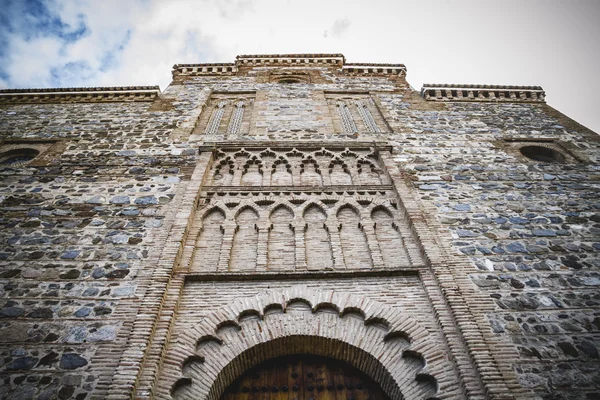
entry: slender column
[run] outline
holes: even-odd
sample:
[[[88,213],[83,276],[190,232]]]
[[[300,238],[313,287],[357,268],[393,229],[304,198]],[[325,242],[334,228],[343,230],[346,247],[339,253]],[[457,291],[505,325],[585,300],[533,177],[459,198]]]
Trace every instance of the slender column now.
[[[360,178],[358,174],[358,170],[356,162],[356,160],[354,157],[350,157],[344,160],[346,163],[348,167],[348,171],[351,177],[352,183],[354,185],[360,185],[361,183]]]

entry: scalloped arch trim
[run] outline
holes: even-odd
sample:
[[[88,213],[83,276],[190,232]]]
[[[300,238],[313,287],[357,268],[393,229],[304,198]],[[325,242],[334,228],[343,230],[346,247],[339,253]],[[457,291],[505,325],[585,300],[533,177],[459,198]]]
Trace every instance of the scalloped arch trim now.
[[[439,381],[449,366],[440,353],[438,343],[429,337],[429,332],[412,319],[362,296],[326,291],[315,291],[301,286],[291,289],[240,300],[203,319],[201,323],[185,331],[167,357],[157,392],[158,398],[218,400],[224,389],[246,370],[265,360],[282,355],[309,354],[327,356],[345,361],[373,378],[392,399],[434,399],[444,387],[449,388],[449,382]]]

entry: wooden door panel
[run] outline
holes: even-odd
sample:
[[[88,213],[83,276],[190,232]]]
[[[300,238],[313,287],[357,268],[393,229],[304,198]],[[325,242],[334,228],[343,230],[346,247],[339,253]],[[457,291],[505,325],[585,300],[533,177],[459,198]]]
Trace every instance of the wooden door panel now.
[[[323,357],[307,355],[295,355],[291,356],[280,357],[266,361],[246,372],[227,388],[220,400],[390,400],[374,381],[345,362]]]

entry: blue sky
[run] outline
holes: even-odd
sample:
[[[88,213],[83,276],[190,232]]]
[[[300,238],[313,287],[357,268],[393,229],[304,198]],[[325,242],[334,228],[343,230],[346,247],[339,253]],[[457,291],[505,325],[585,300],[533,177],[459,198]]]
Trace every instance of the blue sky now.
[[[418,90],[423,83],[466,83],[540,85],[546,90],[549,104],[600,133],[600,117],[596,93],[600,93],[600,82],[597,71],[600,36],[600,0],[369,0],[183,0],[0,0],[0,88],[153,85],[158,84],[163,90],[170,81],[172,65],[177,63],[232,62],[237,54],[315,52],[342,52],[350,62],[398,62],[408,65],[408,82]]]

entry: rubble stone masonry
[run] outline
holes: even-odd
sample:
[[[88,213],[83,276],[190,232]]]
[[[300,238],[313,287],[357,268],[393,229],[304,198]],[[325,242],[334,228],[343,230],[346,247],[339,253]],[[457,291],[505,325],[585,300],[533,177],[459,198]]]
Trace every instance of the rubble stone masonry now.
[[[247,369],[276,356],[305,353],[346,361],[375,380],[390,399],[524,399],[563,400],[600,399],[600,137],[547,105],[541,87],[440,84],[424,86],[419,94],[407,85],[404,65],[348,63],[342,54],[240,55],[233,63],[174,65],[172,84],[162,93],[155,87],[0,90],[0,399],[219,399],[228,386]]]

